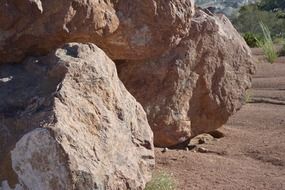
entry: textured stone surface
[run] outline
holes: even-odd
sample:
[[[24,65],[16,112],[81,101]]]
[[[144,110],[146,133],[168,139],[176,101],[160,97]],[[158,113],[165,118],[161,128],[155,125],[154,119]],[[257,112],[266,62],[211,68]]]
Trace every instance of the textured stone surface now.
[[[24,63],[16,65],[2,64],[0,68],[0,184],[2,190],[16,189],[43,190],[60,189],[64,190],[77,189],[87,190],[100,189],[143,189],[146,182],[151,178],[151,171],[154,165],[153,134],[148,124],[144,110],[128,92],[118,78],[115,65],[99,48],[92,44],[81,44],[71,43],[44,57],[26,59]]]
[[[206,13],[198,9],[196,14],[192,20],[191,29],[189,36],[183,39],[178,46],[157,59],[151,59],[143,61],[132,61],[118,62],[119,77],[123,81],[127,88],[143,106],[147,113],[149,122],[154,132],[154,139],[155,145],[164,147],[182,143],[190,138],[202,133],[212,131],[220,127],[227,121],[229,117],[241,107],[243,93],[251,84],[251,75],[254,71],[254,62],[250,50],[242,38],[234,28],[226,17],[222,16],[216,16]]]
[[[188,33],[190,25],[190,20],[194,12],[194,5],[193,0],[108,0],[104,1],[96,0],[51,0],[47,1],[35,0],[2,0],[0,3],[0,62],[16,62],[21,60],[27,55],[34,55],[45,54],[51,50],[62,45],[67,42],[92,42],[99,46],[113,59],[142,59],[157,55],[175,45]]]

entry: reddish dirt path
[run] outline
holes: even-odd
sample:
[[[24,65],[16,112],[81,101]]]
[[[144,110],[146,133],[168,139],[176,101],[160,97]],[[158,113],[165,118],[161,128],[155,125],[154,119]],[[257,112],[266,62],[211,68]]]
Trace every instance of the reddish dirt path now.
[[[249,92],[249,99],[250,103],[246,104],[241,110],[232,117],[224,127],[219,130],[224,133],[225,137],[208,142],[197,146],[205,148],[206,153],[201,153],[194,150],[189,151],[183,150],[169,150],[163,154],[160,149],[156,149],[156,170],[160,171],[164,171],[172,175],[177,184],[177,190],[194,190],[198,189],[207,190],[219,189],[232,190],[243,190],[247,189],[254,190],[285,190],[285,58],[279,58],[273,65],[265,62],[257,64],[257,72],[253,81],[253,87]],[[252,50],[259,59],[263,59],[260,50]]]

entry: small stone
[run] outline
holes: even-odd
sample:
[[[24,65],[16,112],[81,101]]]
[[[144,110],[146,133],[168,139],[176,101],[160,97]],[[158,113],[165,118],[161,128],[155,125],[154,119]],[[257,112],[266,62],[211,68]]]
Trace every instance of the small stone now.
[[[162,153],[164,153],[168,151],[168,148],[163,148]]]
[[[200,146],[197,150],[198,152],[203,153],[208,153],[210,151],[208,149],[201,147]]]
[[[190,140],[190,143],[194,145],[205,144],[207,144],[214,140],[214,137],[209,134],[203,133],[205,134],[201,134],[197,136]]]

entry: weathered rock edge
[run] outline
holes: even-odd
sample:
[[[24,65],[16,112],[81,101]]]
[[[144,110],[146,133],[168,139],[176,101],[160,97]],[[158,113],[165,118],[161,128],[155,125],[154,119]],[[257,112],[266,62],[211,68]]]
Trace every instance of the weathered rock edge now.
[[[165,147],[173,146],[181,143],[185,143],[191,138],[202,133],[206,133],[215,130],[223,125],[233,113],[240,109],[243,100],[242,96],[251,84],[251,76],[255,71],[254,63],[255,61],[251,54],[251,51],[243,39],[225,16],[206,13],[201,10],[196,10],[196,14],[192,19],[190,32],[188,37],[182,39],[179,45],[158,58],[138,61],[129,60],[117,62],[117,67],[119,72],[119,76],[130,92],[143,106],[147,114],[149,122],[154,133],[154,142],[156,146]]]
[[[94,43],[106,52],[109,57],[114,60],[123,59],[144,59],[158,55],[170,48],[178,44],[182,37],[186,36],[190,28],[190,21],[194,11],[194,0],[106,0],[102,1],[94,0],[51,0],[47,1],[37,0],[4,0],[0,2],[0,63],[14,62],[18,62],[28,55],[38,56],[39,55],[45,55],[52,50],[59,47],[68,42],[79,42],[83,43],[88,42]]]
[[[150,178],[154,164],[153,135],[142,107],[128,92],[118,78],[115,65],[99,48],[92,44],[83,44],[71,43],[44,57],[26,59],[24,63],[15,65],[5,64],[0,66],[0,186],[0,190],[10,190],[10,188],[19,190],[34,189],[48,190],[55,189],[69,190],[73,189],[92,190],[142,189]]]

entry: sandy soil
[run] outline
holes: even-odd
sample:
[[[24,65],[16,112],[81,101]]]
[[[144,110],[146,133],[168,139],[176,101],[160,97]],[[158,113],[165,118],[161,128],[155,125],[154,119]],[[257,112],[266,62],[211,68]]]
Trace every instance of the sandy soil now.
[[[280,58],[273,64],[266,63],[264,60],[260,50],[254,48],[253,53],[261,60],[257,67],[257,72],[253,81],[253,87],[248,93],[248,99],[249,103],[243,106],[241,110],[233,116],[223,128],[219,129],[225,136],[222,138],[217,138],[207,143],[197,145],[197,147],[191,150],[172,150],[162,153],[162,149],[156,149],[156,170],[165,172],[172,175],[177,184],[177,190],[208,189],[243,190],[247,189],[254,190],[285,190],[285,57]],[[199,151],[199,147],[205,148]]]

